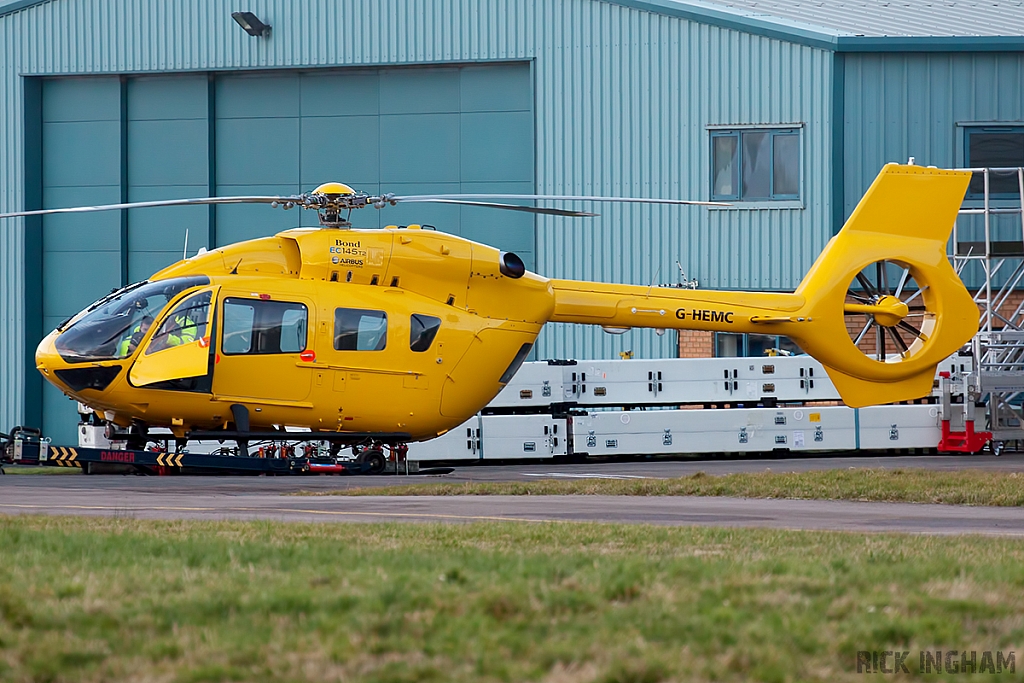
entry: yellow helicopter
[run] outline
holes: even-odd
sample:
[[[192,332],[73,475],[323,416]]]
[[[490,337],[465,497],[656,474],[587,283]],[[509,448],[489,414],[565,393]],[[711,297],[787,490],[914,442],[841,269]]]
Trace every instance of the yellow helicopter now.
[[[351,228],[352,210],[408,202],[445,202],[567,216],[595,215],[580,211],[508,204],[495,201],[538,199],[706,204],[679,200],[511,195],[368,196],[340,183],[328,183],[307,194],[283,197],[219,197],[8,213],[2,217],[163,206],[252,202],[317,210],[322,227],[296,229],[215,249],[179,262],[99,300],[48,334],[36,349],[36,366],[49,382],[122,428],[132,427],[143,439],[149,427],[168,427],[179,438],[272,439],[289,427],[313,430],[307,437],[350,443],[402,444],[441,435],[483,408],[515,374],[547,321],[599,325],[610,331],[639,327],[786,335],[823,364],[847,405],[854,407],[919,398],[931,390],[936,364],[966,343],[978,329],[978,308],[947,260],[946,245],[971,173],[892,164],[884,167],[840,233],[831,240],[794,293],[707,291],[549,279],[527,271],[517,255],[416,225],[367,230]],[[873,335],[874,352],[861,352],[869,335]]]

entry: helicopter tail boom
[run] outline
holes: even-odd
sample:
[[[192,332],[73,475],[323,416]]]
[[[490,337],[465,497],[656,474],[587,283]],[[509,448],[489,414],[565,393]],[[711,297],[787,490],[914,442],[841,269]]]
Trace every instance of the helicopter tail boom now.
[[[921,398],[931,390],[936,365],[966,343],[978,331],[978,309],[946,257],[946,245],[969,182],[971,173],[892,164],[884,167],[839,234],[828,244],[793,294],[691,290],[552,280],[556,306],[550,321],[597,324],[612,332],[635,327],[703,330],[788,336],[825,366],[846,404],[854,407]]]
[[[775,316],[790,316],[800,309],[803,300],[796,294],[715,291],[605,284],[585,281],[551,280],[555,296],[555,306],[550,321],[601,325],[606,328],[619,329],[636,327],[741,332],[757,331],[751,320]]]

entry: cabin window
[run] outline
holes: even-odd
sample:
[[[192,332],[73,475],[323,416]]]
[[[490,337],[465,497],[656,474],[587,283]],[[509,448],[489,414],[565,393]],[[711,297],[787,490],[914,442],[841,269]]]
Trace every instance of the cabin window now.
[[[800,141],[798,128],[754,129],[711,130],[711,199],[726,201],[763,201],[798,200],[800,193]]]
[[[305,350],[307,338],[307,322],[308,314],[306,306],[299,303],[231,298],[226,298],[224,304],[224,317],[222,351],[228,355],[295,353]]]
[[[410,347],[413,352],[424,352],[429,349],[439,329],[441,322],[440,318],[422,314],[413,314],[411,317],[410,330]]]
[[[364,351],[380,351],[385,349],[387,333],[387,314],[382,311],[359,309],[337,308],[335,314],[334,349],[339,350]]]
[[[209,318],[212,292],[206,291],[182,301],[165,319],[153,337],[146,351],[146,355],[174,346],[184,345],[206,337]],[[136,336],[140,339],[145,332],[144,327],[148,328],[144,319],[129,341],[129,347],[137,345]]]
[[[974,126],[965,129],[965,161],[968,168],[1006,169],[989,172],[989,198],[1020,199],[1017,167],[1024,167],[1024,127],[1016,126]],[[984,173],[974,173],[967,194],[968,199],[984,199]]]

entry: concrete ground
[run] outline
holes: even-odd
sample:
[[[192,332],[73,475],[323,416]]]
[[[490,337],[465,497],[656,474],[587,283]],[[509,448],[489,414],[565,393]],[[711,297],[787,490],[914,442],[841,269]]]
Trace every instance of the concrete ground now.
[[[686,497],[573,496],[361,497],[299,497],[282,495],[298,491],[325,491],[356,486],[380,486],[404,482],[523,481],[544,478],[603,478],[678,477],[702,471],[712,474],[765,471],[801,471],[850,467],[925,468],[948,470],[975,468],[1010,472],[1024,470],[1024,455],[1012,454],[999,458],[988,456],[829,457],[776,460],[658,461],[567,464],[546,463],[502,466],[464,466],[445,476],[313,477],[152,477],[110,475],[104,476],[0,476],[0,513],[123,516],[146,519],[262,519],[289,521],[442,521],[459,522],[489,520],[526,521],[582,521],[862,531],[898,531],[915,533],[1024,535],[1024,509],[911,504]]]

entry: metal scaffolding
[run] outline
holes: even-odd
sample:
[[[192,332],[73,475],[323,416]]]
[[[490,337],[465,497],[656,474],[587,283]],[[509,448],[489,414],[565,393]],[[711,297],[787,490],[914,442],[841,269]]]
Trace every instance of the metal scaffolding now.
[[[1024,394],[1024,259],[1024,168],[970,168],[974,175],[952,235],[950,257],[954,267],[974,294],[980,313],[979,331],[970,344],[974,360],[972,373],[959,379],[963,410],[952,416],[954,423],[961,423],[969,416],[984,414],[988,430],[992,433],[992,450],[998,453],[1008,446],[1015,447],[1024,442],[1024,411],[1021,406]],[[1016,179],[1016,192],[1006,192]],[[999,184],[999,191],[993,191],[994,182]]]

